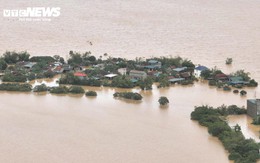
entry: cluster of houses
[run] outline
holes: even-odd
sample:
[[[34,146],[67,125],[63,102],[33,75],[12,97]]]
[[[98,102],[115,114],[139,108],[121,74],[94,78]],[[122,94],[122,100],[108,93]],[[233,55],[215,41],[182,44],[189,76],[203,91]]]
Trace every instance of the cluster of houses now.
[[[162,74],[163,74],[161,70],[162,66],[162,64],[161,62],[157,60],[151,59],[152,60],[148,60],[145,64],[141,65],[136,65],[136,67],[140,70],[127,70],[127,68],[119,68],[117,71],[119,72],[116,74],[108,74],[104,76],[105,78],[112,79],[118,75],[127,75],[131,80],[134,83],[140,80],[144,80],[145,79],[149,76],[154,77],[158,77]],[[167,74],[169,82],[174,83],[183,81],[191,78],[193,73],[193,68],[192,70],[187,67],[178,67],[180,68],[173,67],[169,67],[167,70]]]
[[[124,75],[128,76],[133,83],[137,82],[137,81],[146,79],[149,76],[158,77],[163,74],[162,69],[162,63],[155,59],[150,59],[140,65],[136,64],[136,69],[119,68],[116,72],[111,73],[107,72],[107,74],[100,74],[95,77],[91,77],[98,80],[103,78],[111,80],[116,77],[120,75]],[[202,72],[209,69],[206,67],[200,65],[194,68],[186,67],[179,67],[171,66],[166,68],[166,71],[163,72],[168,76],[168,81],[172,83],[178,83],[186,80],[190,80],[194,76],[198,78],[200,77]],[[54,62],[47,65],[43,68],[43,72],[50,71],[56,74],[60,74],[68,72],[73,72],[75,76],[81,79],[85,79],[89,76],[85,73],[87,68],[88,67],[78,66],[72,66],[68,64],[63,64],[60,62]],[[243,84],[247,84],[248,82],[243,81],[243,78],[238,76],[229,76],[221,72],[208,80],[214,80],[218,81],[227,82],[232,85]],[[36,65],[36,62],[18,62],[15,67],[20,67],[25,69],[29,71]],[[106,65],[103,63],[98,64],[92,65],[90,69],[104,69]]]
[[[212,78],[208,78],[208,80],[213,80],[218,81],[229,84],[230,85],[245,85],[250,83],[248,81],[244,81],[244,80],[241,76],[237,76],[227,75],[223,73],[219,73],[217,74],[213,77]],[[201,73],[206,70],[210,70],[207,67],[199,65],[200,66],[195,67],[194,72],[194,76],[198,78],[202,77],[201,76]]]

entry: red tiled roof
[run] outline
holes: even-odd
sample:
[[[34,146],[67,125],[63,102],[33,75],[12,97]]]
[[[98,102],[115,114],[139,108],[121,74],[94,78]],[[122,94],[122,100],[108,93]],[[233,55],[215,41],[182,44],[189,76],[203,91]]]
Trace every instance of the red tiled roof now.
[[[85,73],[77,72],[73,74],[75,75],[74,76],[82,77],[86,77],[87,75]]]
[[[217,78],[227,78],[228,76],[222,73],[223,74],[218,74],[214,77]]]

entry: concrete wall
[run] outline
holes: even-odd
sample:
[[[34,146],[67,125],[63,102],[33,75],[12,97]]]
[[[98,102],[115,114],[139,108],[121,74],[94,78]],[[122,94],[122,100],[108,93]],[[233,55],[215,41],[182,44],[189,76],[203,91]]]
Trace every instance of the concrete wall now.
[[[253,102],[254,101],[248,100],[247,101],[247,114],[253,118],[255,118],[258,114],[259,116],[260,110],[260,100],[257,100]]]

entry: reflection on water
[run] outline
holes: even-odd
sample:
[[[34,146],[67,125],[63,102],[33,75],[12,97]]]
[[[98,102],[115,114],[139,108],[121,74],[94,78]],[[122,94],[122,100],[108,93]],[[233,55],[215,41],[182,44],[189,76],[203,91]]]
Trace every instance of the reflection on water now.
[[[58,80],[60,77],[60,75],[57,75],[53,78],[46,78],[33,80],[29,82],[33,87],[37,86],[38,85],[44,84],[48,87],[54,87],[59,86]]]

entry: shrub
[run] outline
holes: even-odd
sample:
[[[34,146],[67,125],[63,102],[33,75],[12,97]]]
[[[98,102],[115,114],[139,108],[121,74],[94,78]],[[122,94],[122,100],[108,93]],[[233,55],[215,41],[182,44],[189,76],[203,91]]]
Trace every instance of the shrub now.
[[[82,87],[76,86],[71,86],[68,90],[69,93],[76,94],[81,94],[85,93],[84,89]]]
[[[4,59],[0,58],[0,70],[5,70],[7,67],[8,66]]]
[[[46,85],[44,84],[40,84],[42,85],[38,85],[33,88],[33,92],[44,92],[48,90]]]
[[[7,82],[26,82],[27,80],[27,78],[25,74],[19,73],[17,74],[8,73],[4,74],[4,75],[2,79],[2,81]]]
[[[84,94],[87,96],[97,96],[97,93],[94,91],[88,91]]]
[[[247,94],[248,93],[244,90],[241,90],[240,93],[241,96],[243,96]]]
[[[181,85],[186,85],[193,84],[193,81],[191,80],[183,80],[185,81],[181,81]]]
[[[169,102],[168,98],[164,96],[161,96],[158,101],[160,104],[161,105],[167,105]]]
[[[227,65],[232,64],[233,60],[232,58],[228,58],[227,57],[226,62]]]
[[[234,90],[233,93],[237,93],[235,94],[239,93],[239,90]]]
[[[253,78],[251,81],[250,79],[248,86],[251,87],[257,87],[258,86],[258,82],[256,82]]]
[[[60,86],[58,87],[53,87],[50,89],[50,93],[57,94],[64,94],[68,93],[68,88],[64,86]]]
[[[4,83],[0,84],[0,90],[9,91],[15,91],[26,92],[30,92],[32,90],[32,86],[29,84],[25,84],[9,83]]]
[[[225,91],[231,91],[231,88],[228,86],[224,86],[223,89]]]
[[[214,80],[210,80],[208,84],[211,86],[216,86],[217,84],[218,83]]]
[[[134,100],[142,100],[142,96],[138,93],[128,92],[117,92],[113,94],[114,97],[121,98],[129,99]]]

